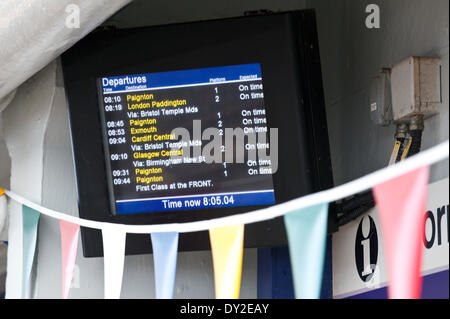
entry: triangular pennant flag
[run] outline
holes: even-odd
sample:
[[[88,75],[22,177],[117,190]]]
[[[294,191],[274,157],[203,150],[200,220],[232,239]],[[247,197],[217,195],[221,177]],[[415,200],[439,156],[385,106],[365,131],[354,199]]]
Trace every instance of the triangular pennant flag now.
[[[290,258],[294,284],[294,291],[297,299],[316,299],[320,298],[320,294],[322,282],[326,243],[328,214],[328,203],[324,203],[319,205],[303,208],[289,213],[284,216],[284,220],[288,238]]]
[[[426,194],[429,175],[429,167],[423,167],[376,186],[372,189],[376,201],[381,223],[384,246],[387,261],[389,284],[388,290],[389,298],[398,299],[415,299],[420,298],[422,281],[420,275],[423,251],[423,239],[425,228]]]
[[[209,230],[213,261],[215,284],[216,299],[238,299],[239,295],[241,278],[243,253],[244,225],[233,225],[235,226],[230,226],[212,229]]]
[[[151,233],[151,239],[153,251],[154,265],[155,281],[156,299],[169,299],[173,298],[173,292],[174,288],[178,248],[178,244],[179,232],[168,232],[166,233]]]
[[[119,299],[121,291],[123,274],[125,254],[126,232],[119,228],[111,224],[109,224],[102,229],[104,260],[104,295],[105,299]]]
[[[62,299],[67,299],[69,294],[71,284],[74,270],[77,253],[78,242],[80,226],[60,219],[61,248],[62,264]]]
[[[22,298],[28,298],[30,277],[35,253],[38,225],[40,213],[29,207],[22,205],[23,227],[23,252],[22,285]]]
[[[5,194],[5,190],[4,189],[0,187],[0,197]]]

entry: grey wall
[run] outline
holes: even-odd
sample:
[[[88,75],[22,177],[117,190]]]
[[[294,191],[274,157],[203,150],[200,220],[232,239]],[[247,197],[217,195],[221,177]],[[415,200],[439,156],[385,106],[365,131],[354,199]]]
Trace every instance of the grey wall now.
[[[0,135],[0,163],[2,163],[0,167],[0,187],[7,188],[9,188],[10,170],[10,160],[6,144],[1,134]],[[2,128],[2,125],[0,122],[0,132]]]
[[[5,140],[3,136],[3,121],[0,115],[0,187],[9,188],[10,184],[10,179],[11,161],[8,150]],[[5,98],[0,99],[0,114],[2,112],[15,96],[15,91],[6,96]],[[1,234],[0,239],[2,239]]]
[[[364,175],[387,165],[393,146],[394,127],[383,128],[373,125],[370,119],[368,107],[368,96],[371,78],[380,68],[389,67],[409,56],[442,56],[442,75],[443,101],[440,114],[426,121],[423,139],[423,150],[448,139],[449,125],[449,0],[376,0],[367,1],[347,0],[307,0],[307,7],[316,8],[324,82],[333,169],[336,184],[340,184]],[[365,8],[370,3],[378,4],[381,12],[381,22],[380,29],[366,29],[365,24],[366,15]],[[431,168],[431,181],[436,181],[449,176],[449,164],[447,160]]]

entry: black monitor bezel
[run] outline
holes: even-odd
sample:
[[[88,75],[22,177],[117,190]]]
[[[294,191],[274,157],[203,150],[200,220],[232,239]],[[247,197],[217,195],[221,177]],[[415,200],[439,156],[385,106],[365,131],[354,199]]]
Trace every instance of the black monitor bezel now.
[[[276,201],[280,203],[333,186],[317,36],[314,12],[309,10],[284,13],[132,29],[94,31],[62,55],[64,79],[67,95],[73,152],[77,182],[79,213],[80,217],[93,220],[127,224],[149,224],[178,223],[215,218],[246,212],[265,207],[254,206],[126,215],[110,215],[110,204],[98,101],[97,79],[102,76],[137,74],[251,63],[260,63],[262,68],[268,127],[279,127],[279,167],[273,178]],[[282,218],[246,226],[245,247],[283,246],[287,243]],[[185,44],[174,51],[163,49],[157,55],[158,59],[150,60],[145,53],[128,51],[130,42],[144,43],[149,37],[161,46],[174,42]],[[103,254],[101,231],[82,227],[83,251],[85,257],[97,257]],[[180,234],[179,250],[198,250],[209,249],[209,241],[207,232]],[[145,235],[127,234],[126,254],[151,253],[150,236]],[[329,231],[335,230],[335,216],[330,214]],[[139,48],[148,50],[153,46],[149,43]]]

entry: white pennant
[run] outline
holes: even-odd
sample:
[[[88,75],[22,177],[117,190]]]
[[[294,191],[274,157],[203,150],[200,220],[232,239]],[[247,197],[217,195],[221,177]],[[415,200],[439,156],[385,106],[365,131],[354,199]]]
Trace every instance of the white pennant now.
[[[119,299],[120,297],[122,282],[124,265],[125,253],[126,233],[119,227],[109,224],[102,229],[103,242],[104,258],[104,299]]]

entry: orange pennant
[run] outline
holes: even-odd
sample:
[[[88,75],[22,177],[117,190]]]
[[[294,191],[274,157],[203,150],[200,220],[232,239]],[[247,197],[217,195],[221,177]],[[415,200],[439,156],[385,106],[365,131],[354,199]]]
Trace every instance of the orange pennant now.
[[[213,229],[209,230],[213,261],[215,284],[216,299],[238,299],[239,295],[242,269],[243,251],[244,225],[243,224]]]

